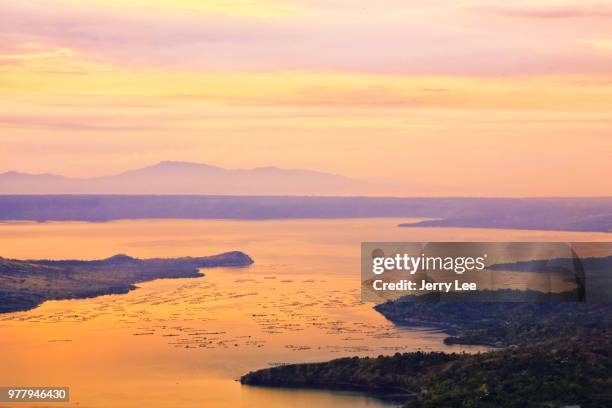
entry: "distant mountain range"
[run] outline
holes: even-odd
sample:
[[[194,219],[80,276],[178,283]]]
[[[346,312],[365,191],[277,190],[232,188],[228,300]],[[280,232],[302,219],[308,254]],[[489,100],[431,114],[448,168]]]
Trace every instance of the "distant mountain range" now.
[[[0,194],[196,194],[219,195],[330,195],[369,194],[375,191],[381,192],[381,187],[370,183],[332,174],[308,170],[292,169],[282,169],[275,167],[261,167],[250,169],[229,169],[198,163],[171,161],[165,161],[154,165],[121,173],[113,176],[90,178],[72,178],[51,174],[31,174],[12,171],[0,174]]]

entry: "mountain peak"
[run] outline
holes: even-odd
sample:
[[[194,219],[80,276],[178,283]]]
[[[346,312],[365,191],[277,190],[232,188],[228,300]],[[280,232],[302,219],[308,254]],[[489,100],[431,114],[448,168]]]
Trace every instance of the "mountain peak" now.
[[[116,262],[130,262],[136,260],[136,259],[127,255],[123,254],[117,254],[115,255],[110,257],[105,260],[105,261]]]
[[[118,175],[119,177],[124,176],[129,176],[150,175],[154,176],[159,175],[172,175],[170,174],[189,172],[216,172],[223,171],[223,168],[202,163],[178,161],[162,161],[152,165],[123,172]]]

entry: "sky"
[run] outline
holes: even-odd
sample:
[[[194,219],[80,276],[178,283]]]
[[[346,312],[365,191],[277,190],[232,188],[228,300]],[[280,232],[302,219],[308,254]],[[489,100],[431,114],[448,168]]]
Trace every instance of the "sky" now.
[[[12,170],[83,177],[113,174],[167,160],[202,162],[230,168],[269,166],[313,169],[361,179],[399,182],[397,195],[422,195],[426,185],[437,195],[520,196],[610,196],[612,190],[612,1],[568,0],[518,0],[514,1],[434,0],[206,0],[3,0],[0,4],[0,172]]]

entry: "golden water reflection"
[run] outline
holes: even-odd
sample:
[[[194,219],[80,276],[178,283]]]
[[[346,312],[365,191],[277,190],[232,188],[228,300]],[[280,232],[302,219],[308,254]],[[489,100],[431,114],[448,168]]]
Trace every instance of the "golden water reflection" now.
[[[130,293],[78,300],[51,301],[31,311],[0,315],[0,386],[71,386],[71,403],[57,406],[86,407],[229,407],[312,407],[379,407],[383,402],[357,394],[300,390],[278,390],[242,386],[234,380],[247,371],[282,363],[321,361],[344,356],[373,356],[413,350],[478,351],[482,348],[443,345],[444,334],[429,330],[404,330],[392,325],[359,298],[359,245],[360,241],[455,240],[605,240],[607,234],[451,229],[402,229],[394,227],[407,219],[240,221],[145,220],[102,223],[0,223],[0,256],[15,258],[104,258],[120,252],[139,257],[198,256],[239,249],[251,255],[257,263],[245,269],[205,269],[206,277],[146,282]]]

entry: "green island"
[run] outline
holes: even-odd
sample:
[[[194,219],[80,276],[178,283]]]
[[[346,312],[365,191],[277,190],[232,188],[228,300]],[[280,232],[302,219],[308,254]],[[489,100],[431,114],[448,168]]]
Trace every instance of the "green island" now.
[[[0,258],[0,313],[20,311],[32,309],[47,300],[86,298],[110,294],[123,294],[137,288],[134,284],[161,278],[187,278],[204,276],[198,269],[217,267],[243,267],[252,264],[253,260],[247,255],[238,251],[234,251],[211,256],[170,258],[140,259],[121,254],[100,260],[20,260]]]
[[[407,407],[555,407],[571,406],[590,407],[611,407],[612,401],[612,303],[548,302],[426,302],[404,301],[400,299],[379,305],[375,309],[397,325],[440,327],[449,334],[446,343],[481,344],[493,346],[491,351],[476,354],[432,352],[414,352],[369,358],[348,357],[322,363],[285,365],[247,373],[240,380],[243,384],[266,386],[364,391],[382,397],[389,397]]]

